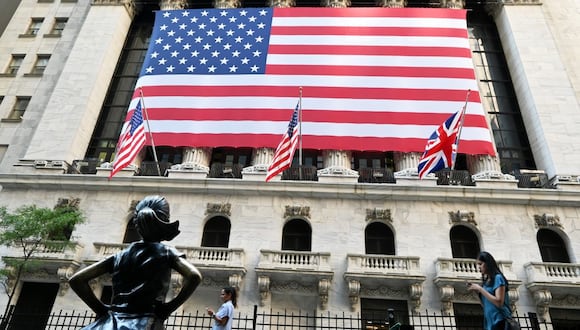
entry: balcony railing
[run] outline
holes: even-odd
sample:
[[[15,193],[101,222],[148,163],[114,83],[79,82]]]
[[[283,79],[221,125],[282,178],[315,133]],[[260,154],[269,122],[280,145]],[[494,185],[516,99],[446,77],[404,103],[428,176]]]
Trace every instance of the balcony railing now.
[[[327,272],[331,272],[330,261],[330,253],[321,253],[301,251],[284,251],[260,250],[261,254],[258,268],[268,269],[291,270]]]
[[[310,181],[318,181],[317,172],[317,168],[314,166],[304,166],[300,167],[291,167],[286,170],[282,173],[282,180]]]
[[[578,285],[580,284],[580,264],[560,263],[548,262],[546,263],[533,262],[527,263],[524,267],[528,278],[528,282],[533,283],[564,283]]]
[[[437,185],[453,185],[470,186],[474,186],[476,185],[468,171],[464,170],[458,170],[444,169],[435,173],[437,180]]]
[[[231,164],[217,163],[211,163],[210,171],[208,175],[211,178],[232,178],[241,179],[242,175],[243,165],[239,164]]]
[[[357,255],[349,254],[347,257],[347,273],[372,274],[377,274],[386,275],[390,274],[413,275],[421,275],[419,257],[392,256],[390,255]]]
[[[359,176],[358,182],[363,183],[396,183],[396,178],[395,180],[394,174],[392,170],[387,168],[358,168]]]
[[[32,258],[36,259],[53,260],[64,260],[79,261],[82,254],[83,246],[81,243],[73,241],[45,241],[41,242],[27,241],[25,243],[29,249],[34,248],[36,251],[32,254]],[[6,257],[18,258],[22,258],[22,245],[17,245],[7,251]]]
[[[219,248],[201,247],[190,247],[180,246],[176,248],[180,251],[185,253],[187,259],[197,266],[214,266],[234,268],[242,268],[244,265],[244,253],[242,249]]]

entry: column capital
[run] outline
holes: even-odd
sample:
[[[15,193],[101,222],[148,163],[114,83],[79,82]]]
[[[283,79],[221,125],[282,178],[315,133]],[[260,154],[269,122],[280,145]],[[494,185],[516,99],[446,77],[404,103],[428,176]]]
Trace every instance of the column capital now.
[[[461,9],[465,8],[465,0],[441,0],[440,4],[442,8],[457,9]]]
[[[241,1],[239,0],[214,0],[213,2],[213,6],[216,8],[224,9],[229,8],[237,8],[241,7]]]
[[[137,2],[140,0],[92,0],[90,5],[97,6],[124,6],[131,17],[132,19],[137,13],[139,8]]]
[[[406,6],[407,2],[407,0],[377,0],[376,3],[377,6],[385,8],[403,8]]]
[[[351,5],[351,1],[349,0],[322,0],[321,3],[321,5],[325,7],[338,8],[345,8],[350,6]]]
[[[187,8],[188,4],[187,0],[160,0],[159,2],[159,6],[161,10],[182,9],[183,9]]]
[[[294,7],[296,4],[295,0],[269,0],[267,5],[273,8],[285,8]]]

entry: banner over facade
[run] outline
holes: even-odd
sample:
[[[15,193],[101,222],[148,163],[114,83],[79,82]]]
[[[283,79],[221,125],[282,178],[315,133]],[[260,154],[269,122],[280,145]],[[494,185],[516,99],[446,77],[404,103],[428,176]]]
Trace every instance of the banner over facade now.
[[[142,88],[148,108],[149,121],[155,144],[161,146],[218,147],[276,147],[288,121],[288,109],[294,107],[299,85],[303,87],[302,110],[303,149],[327,149],[423,152],[427,138],[441,123],[464,105],[466,90],[474,90],[469,99],[459,152],[470,154],[495,154],[479,95],[471,57],[464,10],[424,8],[236,8],[158,11],[151,41],[136,88]],[[128,119],[137,103],[140,95],[136,92],[129,108]]]

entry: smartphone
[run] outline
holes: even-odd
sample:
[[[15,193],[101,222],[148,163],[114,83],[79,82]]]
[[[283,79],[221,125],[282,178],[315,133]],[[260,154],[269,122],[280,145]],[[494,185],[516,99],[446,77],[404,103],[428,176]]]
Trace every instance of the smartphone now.
[[[468,287],[472,285],[472,283],[470,282],[466,282],[466,286]]]

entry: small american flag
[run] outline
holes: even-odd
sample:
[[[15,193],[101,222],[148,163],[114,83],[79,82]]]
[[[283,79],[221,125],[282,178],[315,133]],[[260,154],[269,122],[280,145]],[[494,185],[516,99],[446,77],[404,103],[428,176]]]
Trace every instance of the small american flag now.
[[[269,166],[265,182],[267,182],[277,175],[290,167],[292,163],[294,153],[297,146],[299,137],[298,130],[299,104],[297,104],[289,123],[287,131],[283,136],[283,138],[276,150],[271,164]]]
[[[425,149],[425,151],[420,160],[418,166],[418,174],[420,179],[421,179],[428,174],[435,172],[444,168],[453,167],[457,151],[458,137],[460,126],[464,111],[463,109],[455,113],[450,117],[434,131],[428,140]]]
[[[121,136],[121,143],[111,172],[108,179],[110,179],[118,172],[130,164],[134,159],[145,143],[146,139],[142,110],[142,103],[139,101],[134,112],[133,112],[128,126],[126,126]]]

